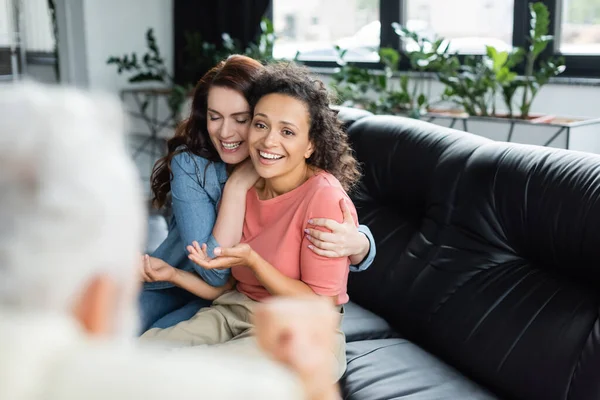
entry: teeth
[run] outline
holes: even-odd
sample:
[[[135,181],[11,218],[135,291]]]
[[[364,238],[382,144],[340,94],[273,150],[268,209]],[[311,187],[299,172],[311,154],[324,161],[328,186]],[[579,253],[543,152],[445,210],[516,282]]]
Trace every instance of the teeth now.
[[[264,152],[263,151],[259,151],[260,156],[264,158],[269,159],[275,160],[283,158],[283,156]]]
[[[240,146],[241,142],[229,143],[221,142],[222,146],[226,149],[227,149],[231,150],[236,148]]]

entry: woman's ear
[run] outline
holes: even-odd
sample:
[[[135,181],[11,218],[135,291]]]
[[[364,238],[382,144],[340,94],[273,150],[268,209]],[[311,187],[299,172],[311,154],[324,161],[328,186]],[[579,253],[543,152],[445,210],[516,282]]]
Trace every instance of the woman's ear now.
[[[305,160],[306,159],[310,158],[314,151],[314,146],[312,142],[313,141],[310,141],[304,156],[305,156]]]

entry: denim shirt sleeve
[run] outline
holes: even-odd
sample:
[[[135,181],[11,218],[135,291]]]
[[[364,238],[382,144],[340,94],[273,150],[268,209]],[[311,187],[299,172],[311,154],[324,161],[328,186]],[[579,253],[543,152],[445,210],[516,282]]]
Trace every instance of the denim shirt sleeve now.
[[[374,239],[370,230],[367,226],[363,225],[359,225],[358,230],[366,236],[369,241],[370,245],[369,251],[367,255],[360,264],[356,265],[350,265],[350,272],[359,272],[367,270],[373,262],[376,255],[376,247]]]
[[[209,160],[185,152],[176,155],[172,160],[171,165],[172,177],[171,181],[172,209],[183,244],[183,252],[187,255],[186,247],[194,241],[207,244],[209,255],[214,256],[213,249],[219,245],[211,234],[216,220],[216,203],[219,199],[221,188],[213,165],[209,165]],[[194,263],[186,257],[186,262],[208,283],[213,286],[221,286],[225,284],[230,274],[230,270],[207,270]]]

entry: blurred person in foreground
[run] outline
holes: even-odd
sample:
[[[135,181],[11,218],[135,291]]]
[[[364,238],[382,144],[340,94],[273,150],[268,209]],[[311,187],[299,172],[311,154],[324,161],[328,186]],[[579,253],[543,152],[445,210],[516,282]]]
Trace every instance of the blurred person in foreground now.
[[[184,399],[295,399],[328,400],[338,397],[337,389],[329,383],[328,347],[335,337],[336,315],[330,305],[315,299],[277,299],[264,303],[255,315],[257,339],[263,351],[262,356],[250,358],[210,348],[173,352],[150,348],[136,348],[132,339],[136,331],[136,300],[139,287],[140,250],[144,239],[145,216],[139,179],[124,147],[124,116],[118,103],[108,98],[90,96],[74,90],[44,87],[29,83],[6,86],[0,89],[0,355],[0,399],[7,399]]]

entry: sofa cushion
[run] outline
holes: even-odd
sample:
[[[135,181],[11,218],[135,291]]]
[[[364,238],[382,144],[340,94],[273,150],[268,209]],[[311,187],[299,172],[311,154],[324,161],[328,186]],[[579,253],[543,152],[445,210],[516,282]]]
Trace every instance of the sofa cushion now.
[[[409,337],[483,384],[508,398],[557,400],[599,399],[600,335],[599,323],[600,293],[600,158],[596,155],[505,143],[491,143],[480,147],[470,158],[457,185],[451,213],[437,243],[438,250],[423,268],[418,281],[410,282],[414,293],[406,303],[408,308],[418,310],[423,317],[406,320],[407,324],[424,328],[418,337]]]
[[[371,312],[349,301],[344,307],[344,317],[342,321],[342,329],[346,337],[346,342],[350,342],[362,340],[392,338],[399,337],[399,334],[391,328],[389,324],[382,318]]]
[[[355,108],[340,106],[332,106],[331,108],[338,112],[338,118],[342,123],[344,129],[348,129],[352,124],[361,119],[373,115],[371,112],[364,110]]]
[[[433,257],[440,230],[444,225],[449,213],[453,191],[468,158],[479,146],[491,142],[487,139],[418,121],[399,117],[385,116],[374,116],[358,119],[348,130],[351,143],[363,170],[363,178],[355,191],[351,194],[361,222],[370,228],[377,244],[377,256],[370,268],[359,274],[349,274],[348,292],[352,301],[381,316],[404,336],[409,332],[413,337],[419,335],[419,326],[405,323],[407,315],[419,314],[421,310],[405,307],[406,299],[414,295],[413,282],[418,279],[429,258]]]
[[[346,373],[341,382],[344,400],[384,400],[399,399],[422,400],[444,400],[469,399],[473,400],[496,399],[497,397],[475,383],[467,379],[454,369],[409,341],[399,338],[371,340],[348,343],[346,350],[348,364]]]

